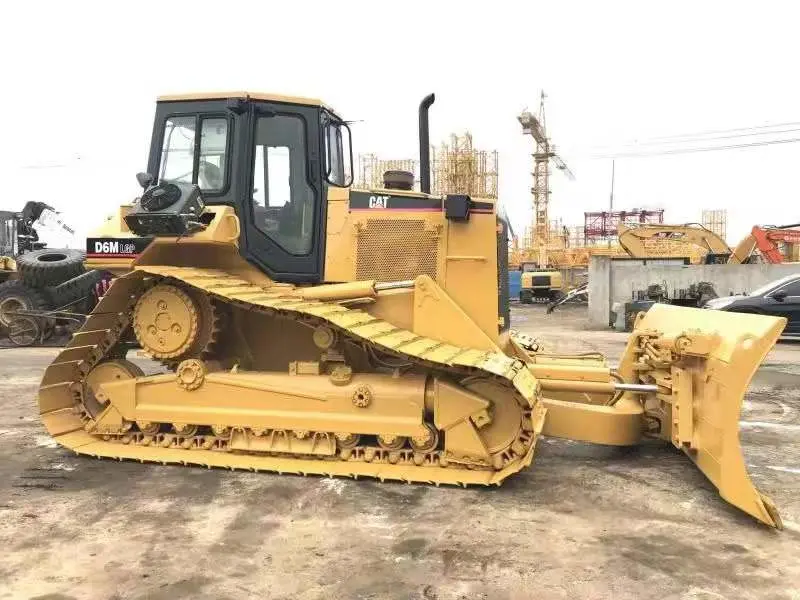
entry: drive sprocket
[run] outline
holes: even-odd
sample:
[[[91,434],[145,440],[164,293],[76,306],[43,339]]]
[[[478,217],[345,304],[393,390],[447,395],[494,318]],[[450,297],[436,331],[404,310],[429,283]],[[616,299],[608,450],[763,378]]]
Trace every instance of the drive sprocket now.
[[[218,331],[218,315],[211,299],[205,294],[189,291],[171,284],[158,284],[145,292],[136,304],[133,316],[133,330],[142,349],[156,359],[173,362],[184,358],[200,356],[208,352],[216,339]]]

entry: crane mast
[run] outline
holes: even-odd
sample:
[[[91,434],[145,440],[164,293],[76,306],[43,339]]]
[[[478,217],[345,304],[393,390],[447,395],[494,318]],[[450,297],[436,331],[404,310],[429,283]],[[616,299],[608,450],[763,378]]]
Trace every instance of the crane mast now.
[[[523,129],[523,134],[532,136],[535,144],[535,151],[532,156],[533,160],[533,184],[531,188],[532,204],[532,220],[530,228],[531,239],[528,246],[531,251],[537,252],[539,267],[547,267],[548,261],[547,251],[550,245],[549,206],[550,189],[549,182],[551,159],[558,170],[563,170],[570,179],[574,177],[564,162],[555,152],[555,147],[547,135],[545,109],[545,92],[541,91],[538,115],[534,115],[528,111],[524,111],[517,117]]]

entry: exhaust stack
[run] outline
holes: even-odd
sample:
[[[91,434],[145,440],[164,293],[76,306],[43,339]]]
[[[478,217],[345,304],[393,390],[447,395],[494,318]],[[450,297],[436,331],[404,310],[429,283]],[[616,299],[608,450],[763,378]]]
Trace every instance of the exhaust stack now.
[[[419,133],[420,155],[420,188],[423,193],[430,193],[430,152],[429,131],[428,110],[435,100],[435,94],[428,94],[421,102],[419,106]]]

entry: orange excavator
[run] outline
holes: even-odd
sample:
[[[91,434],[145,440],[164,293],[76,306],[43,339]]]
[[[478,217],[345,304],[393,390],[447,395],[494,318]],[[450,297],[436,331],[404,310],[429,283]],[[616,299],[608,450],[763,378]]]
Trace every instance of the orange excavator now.
[[[796,261],[798,257],[793,249],[800,243],[800,223],[778,227],[754,226],[750,234],[741,241],[732,252],[731,262],[744,262],[757,249],[765,262],[773,264],[777,264],[789,261]],[[783,245],[783,251],[778,245]]]

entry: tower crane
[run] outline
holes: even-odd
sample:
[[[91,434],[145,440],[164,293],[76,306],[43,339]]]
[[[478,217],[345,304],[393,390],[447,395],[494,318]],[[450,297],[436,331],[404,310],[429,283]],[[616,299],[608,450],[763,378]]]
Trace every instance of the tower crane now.
[[[574,180],[574,176],[563,160],[556,152],[556,148],[547,134],[545,112],[545,92],[541,91],[538,116],[526,110],[518,116],[518,120],[522,126],[524,135],[531,135],[535,143],[533,174],[533,185],[531,189],[533,208],[531,231],[532,238],[530,251],[536,249],[538,253],[538,263],[540,267],[545,267],[548,262],[547,251],[550,242],[549,235],[549,217],[548,208],[550,193],[549,178],[551,161],[556,168],[564,173],[570,180]]]

